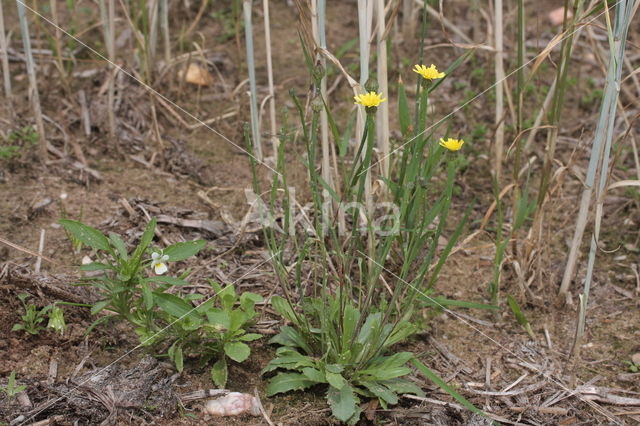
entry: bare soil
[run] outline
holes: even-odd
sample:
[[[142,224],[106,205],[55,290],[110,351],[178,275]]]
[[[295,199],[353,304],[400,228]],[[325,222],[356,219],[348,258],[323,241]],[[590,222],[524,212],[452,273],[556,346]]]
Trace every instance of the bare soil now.
[[[250,425],[267,424],[261,416],[214,420],[201,413],[204,400],[180,402],[180,395],[213,387],[207,370],[190,363],[182,374],[138,348],[136,336],[123,324],[95,329],[88,337],[83,333],[94,318],[81,306],[64,306],[68,328],[62,336],[47,330],[33,336],[10,330],[23,312],[17,294],[28,292],[39,307],[60,300],[90,300],[93,294],[73,285],[79,277],[77,266],[87,251],[76,253],[57,221],[64,216],[122,235],[131,247],[137,242],[148,215],[202,221],[214,226],[188,227],[161,222],[159,244],[205,238],[208,246],[194,259],[178,264],[176,274],[191,267],[193,290],[210,278],[267,296],[279,291],[260,232],[237,226],[248,210],[244,190],[252,185],[249,161],[243,149],[243,123],[249,120],[243,37],[234,33],[230,1],[221,1],[208,8],[189,40],[198,44],[214,78],[213,87],[199,87],[182,83],[177,74],[184,63],[158,69],[152,87],[203,121],[232,112],[207,127],[187,128],[197,123],[174,106],[168,107],[130,78],[118,76],[118,133],[114,141],[109,138],[104,89],[108,71],[104,64],[84,48],[71,68],[75,76],[67,88],[50,53],[37,57],[41,97],[50,149],[47,165],[38,163],[36,148],[24,142],[19,158],[0,162],[0,387],[14,370],[31,402],[30,406],[0,394],[0,424],[10,423],[22,415],[28,424],[48,419],[63,424],[213,424]],[[577,299],[587,267],[582,261],[568,303],[556,299],[581,190],[580,180],[588,158],[586,148],[595,126],[597,107],[580,101],[593,80],[598,88],[604,79],[586,41],[577,46],[574,89],[567,94],[565,125],[561,130],[558,167],[571,166],[554,181],[541,242],[529,259],[536,270],[525,294],[519,283],[517,259],[506,259],[500,296],[514,295],[536,334],[534,340],[519,326],[505,302],[498,314],[484,310],[423,311],[424,330],[404,345],[469,400],[509,424],[640,424],[639,407],[612,403],[611,395],[640,399],[640,373],[631,373],[626,362],[640,350],[639,206],[637,193],[615,192],[606,199],[602,239],[579,358],[569,361],[577,320]],[[484,123],[486,129],[464,147],[470,163],[459,178],[454,211],[462,212],[470,202],[476,202],[465,236],[476,230],[493,200],[489,161],[493,134],[493,101],[489,93],[452,117],[460,133],[471,135]],[[250,360],[230,366],[228,390],[259,394],[269,418],[278,425],[335,425],[321,389],[266,398],[260,371],[275,354],[266,337],[253,344]],[[493,276],[495,225],[493,218],[485,229],[449,259],[436,286],[437,294],[452,299],[487,303],[487,287]],[[292,87],[303,97],[310,85],[297,32],[298,11],[281,1],[271,3],[273,53],[278,105],[286,108],[292,128],[298,120],[286,93]],[[445,392],[416,373],[413,377],[428,395],[424,402],[407,398],[387,411],[368,403],[361,424],[484,424],[457,405]],[[11,66],[15,94],[10,107],[5,101],[0,108],[0,130],[4,136],[33,123],[14,10],[4,13],[14,35]],[[467,88],[478,92],[492,83],[493,56],[481,50],[456,72],[464,86],[448,79],[433,102],[436,111],[450,111],[464,100]],[[350,1],[328,1],[329,49],[334,52],[357,36],[356,4]],[[563,1],[544,1],[528,14],[532,53],[538,51],[556,34],[544,15]],[[407,79],[417,57],[418,37],[409,37],[393,46],[391,82],[400,75]],[[179,11],[171,16],[171,29],[176,35],[195,19],[197,2],[172,2]],[[460,29],[473,35],[472,12],[463,1],[447,2],[446,16],[459,22]],[[291,180],[302,202],[307,193],[304,168],[299,164],[300,152],[295,145],[290,152]],[[444,46],[426,50],[426,63],[448,64],[463,51]],[[434,21],[429,27],[427,45],[447,44],[453,36]],[[35,48],[46,49],[45,36],[53,37],[53,29],[43,21],[33,25]],[[339,111],[351,108],[350,88],[342,80],[333,94]],[[78,92],[85,92],[91,116],[91,135],[84,135]],[[256,57],[261,96],[267,93],[264,48],[258,48]],[[634,170],[628,156],[621,155],[614,177],[618,181]],[[90,46],[103,46],[99,28],[83,31],[80,38]],[[135,42],[131,36],[122,41],[122,65],[128,70]],[[275,316],[266,308],[258,324],[267,333],[276,332]],[[339,59],[357,75],[357,43]],[[82,19],[97,20],[97,6],[81,1]],[[34,270],[41,232],[45,232],[42,267],[37,274]],[[262,44],[262,15],[255,12],[256,44]],[[554,73],[554,64],[533,83],[547,86]],[[542,156],[544,136],[539,134],[531,155]],[[104,373],[90,388],[72,386]],[[544,95],[536,94],[526,101],[534,111]],[[157,141],[151,110],[156,109],[161,142]],[[63,12],[60,23],[67,29],[73,18]],[[634,107],[623,91],[622,103]],[[599,393],[589,393],[585,386],[593,386]]]

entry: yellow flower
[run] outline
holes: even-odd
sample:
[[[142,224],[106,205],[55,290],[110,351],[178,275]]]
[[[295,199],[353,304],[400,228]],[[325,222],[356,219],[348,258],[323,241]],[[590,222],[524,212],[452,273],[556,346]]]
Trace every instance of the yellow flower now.
[[[459,151],[464,143],[464,140],[460,139],[457,139],[449,138],[445,140],[441,137],[439,145],[451,151]]]
[[[377,93],[371,90],[371,92],[355,96],[354,98],[356,102],[354,103],[362,105],[366,107],[376,107],[387,99],[382,98],[382,93]]]
[[[421,75],[424,79],[429,80],[439,79],[445,77],[446,74],[443,72],[439,72],[433,63],[429,68],[424,65],[415,65],[413,71]]]

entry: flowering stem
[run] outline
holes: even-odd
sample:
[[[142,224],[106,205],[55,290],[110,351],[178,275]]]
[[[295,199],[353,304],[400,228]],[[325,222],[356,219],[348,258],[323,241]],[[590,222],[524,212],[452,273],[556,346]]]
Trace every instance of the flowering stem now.
[[[420,95],[417,122],[416,127],[416,131],[415,136],[420,135],[424,132],[426,124],[426,119],[428,108],[429,82],[423,79],[422,81]]]

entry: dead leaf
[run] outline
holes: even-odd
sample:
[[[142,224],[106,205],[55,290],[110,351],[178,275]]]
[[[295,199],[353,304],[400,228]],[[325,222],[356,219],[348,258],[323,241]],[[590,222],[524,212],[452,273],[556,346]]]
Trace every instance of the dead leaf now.
[[[180,78],[184,79],[185,82],[201,86],[209,86],[213,85],[214,81],[212,76],[207,69],[195,63],[190,63],[185,71],[181,71],[179,74]]]

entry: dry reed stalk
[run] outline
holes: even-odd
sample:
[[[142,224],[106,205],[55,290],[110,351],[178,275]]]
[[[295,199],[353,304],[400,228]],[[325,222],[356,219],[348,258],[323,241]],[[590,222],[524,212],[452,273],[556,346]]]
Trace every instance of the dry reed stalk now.
[[[504,81],[505,77],[504,64],[504,54],[503,50],[504,46],[503,37],[503,4],[502,0],[494,0],[494,20],[495,52],[495,73],[496,85],[495,83],[496,97],[495,119],[496,127],[495,131],[494,164],[494,171],[497,182],[500,182],[502,171],[502,160],[504,148]]]
[[[35,117],[36,125],[39,137],[39,152],[41,163],[45,166],[48,157],[47,150],[47,143],[45,135],[45,130],[37,83],[37,79],[31,46],[30,36],[27,19],[25,4],[20,0],[16,0],[24,49],[29,85],[29,97],[31,101],[33,112]]]
[[[35,274],[39,274],[40,272],[41,267],[42,257],[44,251],[45,237],[45,230],[41,228],[38,251],[38,256],[35,263],[34,270]]]
[[[577,357],[584,329],[585,318],[600,230],[601,221],[608,174],[609,160],[612,143],[623,63],[624,54],[628,31],[632,16],[638,6],[639,0],[620,0],[616,5],[615,26],[613,30],[609,18],[609,14],[605,13],[609,31],[609,63],[607,73],[607,79],[598,121],[591,150],[591,155],[580,203],[580,208],[576,221],[576,225],[559,293],[562,296],[566,295],[573,277],[579,255],[579,251],[588,219],[592,195],[595,188],[596,200],[594,225],[589,252],[587,270],[583,294],[581,298],[579,325],[572,353]],[[599,182],[595,181],[599,174]]]
[[[272,60],[271,41],[269,6],[269,0],[263,0],[263,4],[264,24],[266,53],[269,99],[269,113],[271,136],[273,147],[274,158],[277,158],[277,153],[279,142],[277,134],[276,116],[275,97]]]
[[[147,60],[149,63],[150,70],[155,62],[157,48],[158,31],[159,23],[159,9],[158,0],[149,0],[148,5],[149,28]]]
[[[362,91],[366,91],[366,84],[369,78],[370,39],[373,17],[373,0],[358,0],[359,45],[360,63],[360,85]],[[372,190],[370,170],[367,170],[364,190],[366,209],[368,214],[372,212],[373,207]],[[364,133],[365,119],[365,115],[364,108],[358,108],[357,112],[356,133],[356,141],[361,141]],[[354,161],[360,161],[363,159],[359,158]]]
[[[323,108],[320,112],[320,135],[322,155],[322,166],[321,171],[323,180],[332,188],[337,189],[334,182],[331,164],[331,158],[332,154],[329,142],[329,136],[328,115],[326,109]],[[321,49],[327,49],[326,40],[325,24],[326,14],[326,0],[313,0],[311,3],[312,25],[313,36],[317,46]],[[326,59],[323,55],[318,55],[317,61],[325,72],[320,82],[320,95],[324,102],[328,104],[327,94]],[[328,195],[325,189],[324,195],[326,199]]]
[[[3,74],[3,79],[5,95],[9,102],[9,106],[11,106],[12,89],[11,84],[11,80],[8,57],[8,46],[6,38],[4,20],[4,16],[2,4],[3,2],[0,1],[0,43],[1,55]]]
[[[380,90],[384,95],[388,96],[387,56],[387,46],[385,36],[385,4],[384,0],[377,0],[377,66],[378,82]],[[389,102],[384,102],[378,107],[377,127],[378,147],[382,158],[381,162],[382,170],[382,174],[385,178],[389,178],[390,161],[389,154],[390,150],[389,137]]]
[[[62,58],[62,45],[61,41],[62,37],[62,32],[59,24],[57,10],[57,0],[50,0],[50,6],[51,10],[52,20],[55,30],[55,34],[54,41],[56,53],[56,65],[63,81],[63,84],[70,93],[70,88],[68,82],[68,76],[66,72]]]
[[[105,44],[107,51],[108,60],[110,65],[109,68],[115,63],[115,7],[114,0],[107,0],[107,4],[104,0],[99,0],[99,4],[103,29]],[[114,106],[115,96],[115,80],[113,71],[106,74],[108,79],[107,100],[107,110],[109,130],[109,138],[112,143],[116,143],[116,123]]]
[[[253,40],[252,13],[252,0],[243,0],[243,11],[245,31],[245,35],[247,59],[247,65],[249,77],[250,90],[251,127],[255,159],[258,161],[263,161],[263,154],[261,140],[259,117],[257,102],[257,87],[255,69],[255,62]]]
[[[160,8],[160,24],[162,32],[164,47],[164,55],[165,65],[169,65],[171,61],[171,45],[169,23],[168,16],[168,12],[169,7],[168,0],[160,0],[159,6]]]
[[[414,17],[414,9],[413,0],[402,0],[402,16],[403,38],[405,40],[410,40],[412,35],[415,34],[416,25]]]

